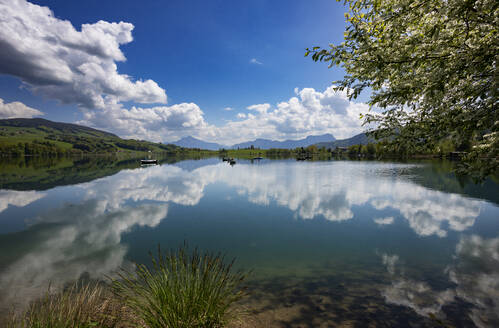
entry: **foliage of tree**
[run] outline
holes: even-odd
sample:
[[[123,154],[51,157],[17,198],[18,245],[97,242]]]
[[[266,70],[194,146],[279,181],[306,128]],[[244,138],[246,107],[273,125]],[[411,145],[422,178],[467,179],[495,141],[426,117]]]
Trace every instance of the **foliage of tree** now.
[[[361,154],[362,146],[363,145],[353,145],[348,147],[348,154],[349,156],[353,156]]]
[[[288,158],[292,156],[293,156],[293,150],[289,149],[284,149],[272,148],[267,150],[266,149],[265,155],[266,157],[271,158]]]
[[[342,81],[335,81],[338,90],[347,90],[350,98],[355,98],[365,89],[371,90],[370,111],[363,116],[364,123],[370,125],[373,136],[385,142],[383,146],[401,152],[409,153],[425,152],[436,148],[442,140],[449,140],[460,150],[469,152],[465,162],[465,170],[483,177],[498,170],[499,142],[498,80],[497,62],[499,55],[499,2],[495,0],[344,0],[350,10],[345,14],[347,25],[343,43],[325,48],[315,47],[307,50],[306,55],[312,54],[312,60],[328,62],[330,67],[337,65],[343,67],[346,73]]]
[[[116,145],[122,148],[127,149],[138,151],[146,151],[150,150],[150,148],[139,141],[133,140],[122,140],[124,141],[115,142]]]
[[[317,153],[318,149],[316,145],[311,145],[307,147],[306,148],[306,152],[313,153]]]
[[[63,155],[67,153],[67,151],[48,141],[40,141],[34,140],[30,142],[18,142],[17,144],[13,144],[5,145],[0,143],[0,154],[12,155],[13,156],[36,155],[57,155],[55,156]]]

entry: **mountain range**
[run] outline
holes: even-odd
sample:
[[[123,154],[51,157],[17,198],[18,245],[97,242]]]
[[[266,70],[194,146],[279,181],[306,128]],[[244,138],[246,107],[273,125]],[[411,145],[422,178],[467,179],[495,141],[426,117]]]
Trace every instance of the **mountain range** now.
[[[32,119],[0,119],[0,147],[15,147],[20,142],[35,142],[40,147],[40,142],[45,142],[48,146],[58,147],[65,151],[76,150],[86,152],[113,152],[122,150],[143,151],[174,151],[176,146],[187,148],[196,148],[212,150],[246,148],[252,147],[263,149],[277,148],[284,149],[292,149],[300,147],[307,147],[314,144],[319,147],[333,148],[338,147],[346,147],[356,144],[364,144],[374,141],[362,133],[347,139],[338,140],[331,134],[326,134],[314,136],[308,136],[302,139],[281,141],[266,139],[258,139],[229,146],[208,142],[189,136],[181,139],[171,145],[162,144],[139,140],[130,140],[122,139],[114,134],[107,132],[75,124],[55,122],[39,118]]]
[[[279,141],[266,139],[258,139],[233,145],[231,146],[208,142],[189,136],[172,143],[175,145],[187,148],[196,148],[214,150],[218,150],[223,148],[227,149],[248,148],[252,146],[256,148],[265,149],[275,148],[286,149],[293,149],[299,147],[307,147],[311,145],[315,145],[320,148],[323,147],[329,148],[344,147],[360,144],[364,145],[370,142],[374,142],[374,138],[368,137],[365,133],[361,133],[349,138],[336,140],[332,134],[326,134],[315,136],[309,136],[303,139]]]
[[[195,138],[191,136],[187,136],[180,139],[177,141],[171,143],[175,145],[186,148],[197,148],[211,150],[218,150],[222,148],[227,148],[229,147],[216,143],[206,142],[202,140]]]
[[[213,150],[217,150],[223,148],[227,149],[248,148],[252,146],[255,148],[266,149],[274,148],[287,149],[293,149],[299,147],[304,147],[323,142],[333,142],[337,139],[331,134],[322,134],[324,135],[312,136],[307,136],[306,138],[295,140],[290,140],[280,141],[260,138],[255,140],[232,145],[223,145],[216,143],[212,143],[197,139],[191,136],[185,137],[173,143],[175,145],[188,148],[197,148]]]
[[[312,136],[307,136],[306,138],[297,140],[292,140],[278,141],[266,139],[258,139],[251,141],[246,142],[233,145],[231,148],[247,148],[252,146],[252,144],[255,148],[266,149],[274,148],[287,149],[292,149],[300,147],[305,147],[321,142],[332,142],[336,140],[332,134],[322,134],[324,135]]]

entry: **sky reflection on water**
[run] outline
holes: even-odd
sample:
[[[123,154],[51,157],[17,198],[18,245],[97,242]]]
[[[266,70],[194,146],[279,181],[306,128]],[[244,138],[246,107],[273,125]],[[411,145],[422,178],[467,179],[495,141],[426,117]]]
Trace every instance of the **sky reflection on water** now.
[[[379,273],[379,293],[388,304],[402,305],[425,317],[432,313],[441,313],[443,308],[457,299],[473,305],[468,315],[475,325],[483,327],[498,323],[499,303],[499,210],[496,204],[461,194],[447,192],[445,188],[433,189],[418,183],[428,164],[403,164],[372,162],[324,162],[264,161],[257,163],[239,163],[233,167],[212,159],[120,171],[114,175],[75,185],[59,187],[43,191],[0,190],[0,301],[2,305],[25,302],[45,291],[49,282],[56,289],[83,276],[97,278],[111,274],[118,268],[131,266],[133,261],[147,261],[141,254],[159,244],[175,247],[184,239],[201,247],[227,250],[242,263],[255,269],[256,277],[326,275],[340,274],[343,268],[357,267],[359,276],[368,284],[367,271]],[[15,213],[25,224],[14,228],[9,223]],[[497,193],[497,185],[495,189],[482,191]],[[36,206],[36,216],[29,209]],[[311,273],[311,266],[319,269]]]

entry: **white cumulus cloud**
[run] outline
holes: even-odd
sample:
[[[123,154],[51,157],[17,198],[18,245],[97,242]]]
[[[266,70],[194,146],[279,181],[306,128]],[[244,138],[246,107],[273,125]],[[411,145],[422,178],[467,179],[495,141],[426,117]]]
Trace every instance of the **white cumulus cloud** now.
[[[127,60],[119,47],[132,41],[133,24],[124,22],[114,23],[102,21],[92,24],[83,24],[78,31],[69,21],[56,18],[49,8],[33,4],[23,0],[0,0],[0,73],[18,77],[34,91],[64,103],[77,104],[82,107],[104,109],[109,102],[135,101],[141,103],[166,103],[167,96],[164,90],[151,80],[133,80],[130,76],[118,73],[116,62]]]
[[[312,135],[331,133],[338,138],[350,137],[363,131],[359,114],[368,110],[367,104],[349,101],[346,92],[339,92],[330,87],[323,91],[318,91],[312,88],[295,89],[295,96],[276,104],[254,104],[247,107],[250,112],[244,118],[241,114],[221,125],[207,124],[202,109],[194,103],[184,103],[167,106],[144,107],[135,104],[165,104],[167,100],[166,92],[154,80],[141,80],[118,72],[117,63],[127,60],[120,47],[133,41],[132,32],[135,26],[131,23],[99,21],[76,27],[69,21],[57,18],[49,8],[33,4],[25,0],[0,0],[0,73],[17,77],[33,92],[64,103],[78,105],[83,112],[83,118],[79,123],[113,132],[121,136],[167,142],[190,135],[207,141],[225,144],[232,144],[259,138],[266,138],[278,140],[297,139]],[[124,108],[123,102],[133,102],[136,106]],[[254,64],[263,64],[255,58],[249,61]]]
[[[357,103],[349,101],[345,92],[336,92],[331,86],[321,93],[312,88],[307,88],[297,91],[297,96],[273,106],[267,103],[251,105],[247,107],[249,113],[236,113],[236,120],[228,120],[223,125],[217,126],[206,122],[202,109],[194,103],[183,103],[170,106],[159,106],[146,108],[136,107],[125,109],[118,103],[110,104],[102,111],[84,110],[84,119],[77,123],[111,131],[123,137],[130,137],[158,141],[173,141],[186,136],[193,136],[206,141],[215,142],[229,145],[258,138],[265,138],[279,140],[304,138],[309,135],[315,135],[331,133],[338,138],[347,138],[363,131],[359,114],[368,110],[368,106],[363,103]]]
[[[200,138],[225,144],[232,144],[259,138],[265,138],[277,140],[298,139],[311,135],[331,133],[337,138],[347,138],[364,131],[359,115],[368,111],[368,105],[364,103],[357,103],[349,100],[345,91],[335,91],[333,85],[322,92],[311,88],[295,89],[296,96],[278,103],[274,106],[267,103],[250,105],[246,108],[251,112],[245,116],[239,114],[236,118],[245,120],[228,121],[222,126],[207,125],[205,129],[199,130],[196,136]]]
[[[196,134],[199,131],[207,128],[208,126],[204,119],[204,113],[195,103],[182,103],[169,106],[160,106],[149,108],[133,107],[129,110],[122,108],[118,105],[114,107],[112,106],[101,111],[88,110],[84,111],[84,118],[77,123],[111,131],[123,137],[143,139],[155,141],[174,140],[183,136]]]
[[[266,114],[269,108],[270,110],[271,106],[271,105],[267,103],[263,104],[259,104],[253,105],[247,107],[248,110],[253,110],[261,114]]]
[[[264,64],[255,58],[253,58],[249,61],[251,64],[262,65]]]
[[[22,103],[18,102],[4,103],[4,99],[0,98],[0,119],[19,118],[31,118],[37,116],[44,115],[44,113],[36,109],[29,107]]]

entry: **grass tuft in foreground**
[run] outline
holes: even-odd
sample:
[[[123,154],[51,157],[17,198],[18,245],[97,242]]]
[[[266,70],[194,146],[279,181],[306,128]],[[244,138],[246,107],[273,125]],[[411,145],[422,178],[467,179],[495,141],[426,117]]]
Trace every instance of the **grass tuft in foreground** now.
[[[246,294],[243,282],[248,274],[240,271],[234,272],[233,267],[234,260],[228,264],[224,264],[224,257],[220,254],[205,253],[201,254],[197,249],[190,253],[185,245],[175,251],[171,251],[163,254],[158,247],[158,258],[151,255],[152,263],[152,268],[139,264],[134,272],[123,270],[119,273],[120,279],[112,281],[113,290],[126,304],[149,328],[218,327],[223,327],[233,319],[235,315],[232,305]]]
[[[103,326],[106,319],[101,315],[103,303],[103,288],[96,284],[89,284],[83,285],[75,284],[61,293],[53,294],[47,292],[44,297],[30,304],[27,310],[19,314],[13,314],[6,326],[12,328],[71,328],[80,328],[99,327]]]

